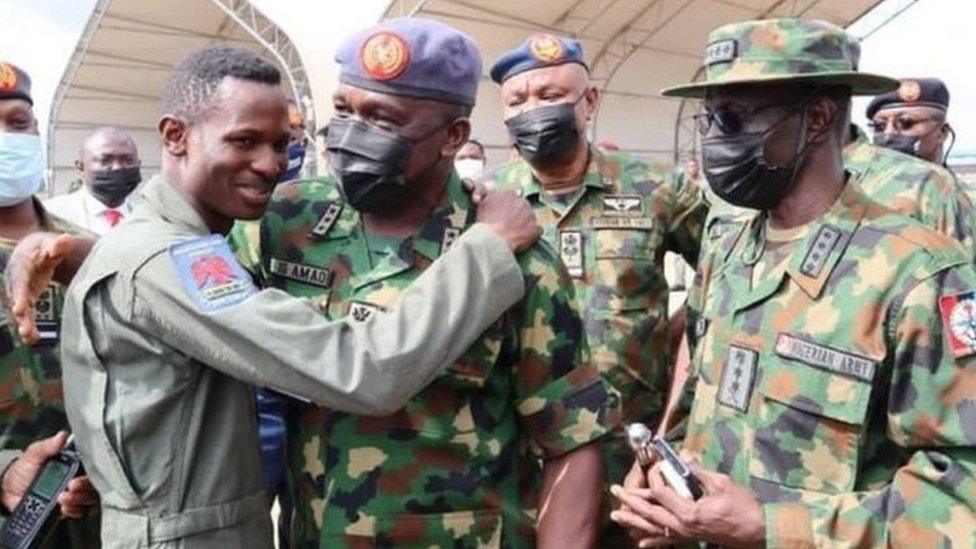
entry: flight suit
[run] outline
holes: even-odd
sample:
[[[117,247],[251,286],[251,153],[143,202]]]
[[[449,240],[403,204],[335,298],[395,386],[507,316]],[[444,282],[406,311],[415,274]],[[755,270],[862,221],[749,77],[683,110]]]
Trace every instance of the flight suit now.
[[[338,409],[365,414],[386,414],[398,408],[456,358],[523,293],[521,274],[508,247],[485,227],[477,224],[469,237],[459,238],[446,261],[439,262],[385,314],[376,314],[370,322],[326,321],[313,304],[276,290],[257,291],[220,234],[214,236],[183,194],[158,176],[141,189],[142,202],[122,230],[109,233],[94,248],[69,289],[65,304],[62,357],[67,411],[84,464],[102,500],[103,543],[111,547],[272,547],[272,536],[260,458],[253,385],[265,386]]]

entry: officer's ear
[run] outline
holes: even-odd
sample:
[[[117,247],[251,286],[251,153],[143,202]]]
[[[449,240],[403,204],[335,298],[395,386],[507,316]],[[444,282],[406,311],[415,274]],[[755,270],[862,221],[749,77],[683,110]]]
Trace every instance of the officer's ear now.
[[[812,143],[819,143],[828,138],[833,134],[832,129],[836,127],[840,122],[837,117],[843,116],[838,105],[833,98],[824,95],[812,97],[807,106],[807,131],[809,135],[809,141]]]
[[[160,119],[158,125],[158,130],[162,138],[164,149],[168,154],[179,157],[186,155],[187,143],[188,124],[181,118],[171,115],[163,115]]]
[[[596,114],[600,94],[599,89],[595,86],[588,86],[584,93],[586,120],[587,124],[592,121]]]
[[[471,127],[470,120],[466,117],[458,117],[448,124],[447,131],[447,138],[441,150],[441,155],[444,157],[453,158],[464,144],[467,143],[471,133]]]

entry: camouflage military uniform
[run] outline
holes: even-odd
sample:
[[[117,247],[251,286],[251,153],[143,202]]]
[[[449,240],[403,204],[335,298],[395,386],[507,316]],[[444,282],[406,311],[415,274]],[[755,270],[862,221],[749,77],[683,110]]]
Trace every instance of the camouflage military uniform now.
[[[619,419],[617,395],[585,361],[587,355],[571,287],[551,250],[538,244],[519,258],[526,282],[526,298],[497,322],[465,355],[404,408],[389,417],[371,418],[295,403],[289,414],[289,460],[295,491],[294,543],[300,546],[479,546],[530,547],[534,535],[532,518],[523,509],[535,508],[540,474],[538,459],[558,456],[605,436]],[[329,178],[281,186],[260,224],[238,225],[231,238],[262,284],[315,300],[327,317],[367,318],[373,311],[391,305],[402,291],[472,223],[474,211],[457,175],[451,176],[444,199],[414,238],[396,242],[365,233],[358,213],[343,203],[337,187]]]
[[[6,292],[0,291],[0,376],[3,380],[2,399],[0,406],[0,471],[4,470],[31,443],[52,436],[60,430],[68,430],[68,422],[64,411],[59,350],[60,325],[64,293],[64,286],[53,282],[36,303],[36,320],[41,337],[40,342],[34,347],[23,345],[11,316]],[[97,517],[80,521],[70,520],[47,544],[51,547],[85,547],[84,539],[90,540],[89,545],[97,545]],[[35,207],[41,221],[42,230],[78,234],[85,234],[83,230],[57,217],[49,215],[36,200]],[[6,287],[2,273],[17,242],[0,238],[0,288]]]
[[[869,143],[866,136],[858,130],[856,139],[846,146],[844,152],[845,168],[858,174],[860,184],[866,195],[885,206],[919,221],[923,224],[960,242],[970,256],[976,259],[976,244],[973,233],[976,220],[970,200],[952,174],[942,167],[918,158],[900,153],[891,149],[875,146]]]
[[[754,280],[751,270],[764,259],[764,216],[755,212],[741,223],[734,218],[716,218],[707,231],[710,242],[688,306],[701,314],[694,324],[700,337],[693,354],[693,401],[683,445],[708,468],[727,474],[753,491],[765,507],[767,546],[958,546],[976,544],[976,449],[976,395],[971,388],[976,381],[976,273],[953,241],[869,200],[851,180],[830,210],[811,223],[784,263],[770,275]]]
[[[641,161],[627,155],[602,152],[591,148],[591,159],[580,193],[565,205],[549,198],[535,178],[528,163],[519,160],[501,167],[493,174],[491,185],[520,191],[530,202],[544,231],[543,238],[556,247],[569,271],[582,304],[587,336],[596,366],[622,394],[625,422],[643,422],[654,426],[659,421],[666,399],[672,357],[668,350],[668,288],[662,268],[665,251],[679,253],[690,265],[695,266],[707,207],[699,188],[661,166]],[[607,477],[611,482],[622,479],[633,460],[633,453],[618,436],[608,447]]]

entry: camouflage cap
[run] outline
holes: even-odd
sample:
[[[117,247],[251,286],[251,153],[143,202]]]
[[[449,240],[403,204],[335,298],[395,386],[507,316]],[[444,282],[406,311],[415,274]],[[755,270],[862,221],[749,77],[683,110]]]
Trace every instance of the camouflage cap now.
[[[886,77],[857,71],[860,52],[859,42],[840,27],[824,21],[804,19],[785,18],[739,22],[719,27],[710,34],[704,57],[705,80],[667,88],[662,91],[664,96],[703,98],[707,90],[732,85],[753,84],[801,83],[850,86],[854,95],[873,95],[896,89],[899,81]]]

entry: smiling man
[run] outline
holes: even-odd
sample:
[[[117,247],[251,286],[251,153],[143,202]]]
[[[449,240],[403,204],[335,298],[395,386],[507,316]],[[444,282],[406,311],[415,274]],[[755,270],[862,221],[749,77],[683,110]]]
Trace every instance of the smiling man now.
[[[224,238],[236,219],[260,218],[285,164],[289,135],[286,103],[277,69],[253,53],[233,48],[212,48],[193,52],[176,67],[165,89],[159,128],[163,143],[162,171],[141,190],[142,200],[123,231],[110,231],[95,247],[73,281],[66,298],[63,354],[66,408],[84,464],[102,498],[103,544],[110,547],[273,547],[262,472],[252,384],[283,391],[335,409],[362,414],[387,414],[400,407],[464,351],[471,342],[524,292],[512,251],[531,244],[538,232],[527,211],[513,196],[487,198],[471,234],[459,237],[444,261],[439,261],[385,313],[376,313],[369,322],[326,321],[313,303],[275,290],[258,291],[231,253]]]

